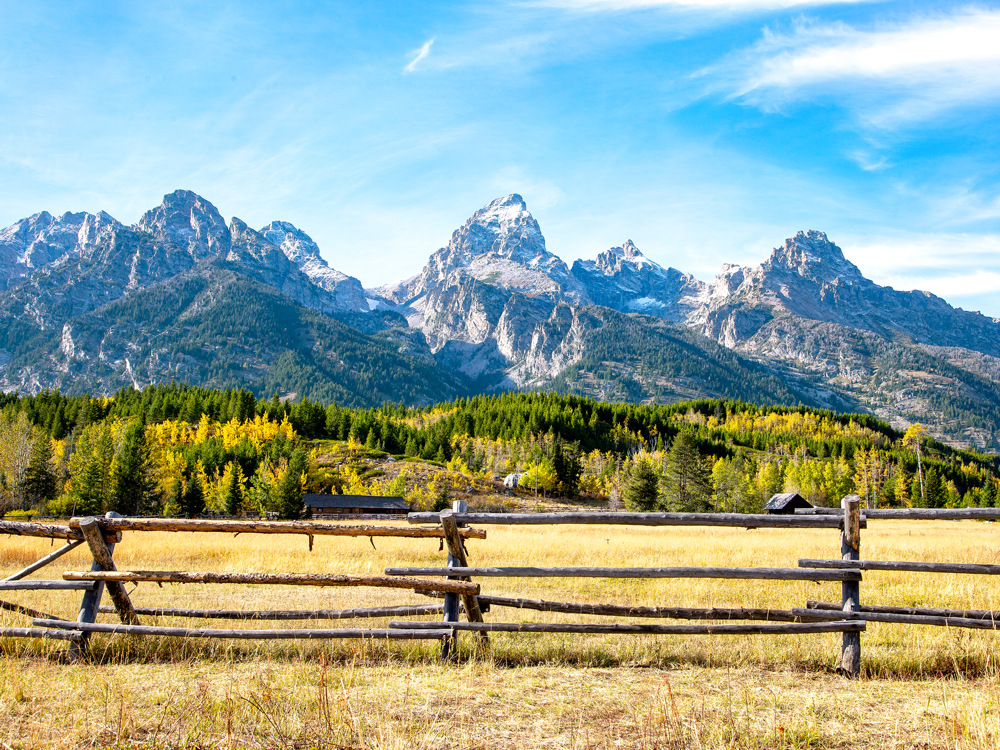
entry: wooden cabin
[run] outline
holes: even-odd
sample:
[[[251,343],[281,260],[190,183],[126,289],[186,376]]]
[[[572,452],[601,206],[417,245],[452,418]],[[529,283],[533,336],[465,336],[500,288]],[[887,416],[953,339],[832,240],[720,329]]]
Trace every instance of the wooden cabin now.
[[[405,498],[401,497],[350,495],[304,494],[303,501],[306,511],[316,518],[349,514],[354,515],[397,515],[404,516],[411,510]]]
[[[773,495],[764,507],[765,512],[769,514],[794,514],[797,509],[804,508],[812,508],[814,506],[797,493],[782,493]]]

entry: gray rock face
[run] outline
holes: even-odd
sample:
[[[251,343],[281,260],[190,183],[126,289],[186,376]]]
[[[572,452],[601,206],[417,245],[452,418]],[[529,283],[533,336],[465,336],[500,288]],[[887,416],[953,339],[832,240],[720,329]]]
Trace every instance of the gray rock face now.
[[[107,214],[67,213],[57,218],[43,211],[0,232],[0,264],[6,289],[20,285],[5,302],[7,309],[18,310],[44,327],[61,328],[68,318],[91,310],[134,291],[147,288],[188,271],[201,261],[221,261],[237,265],[244,273],[283,292],[304,306],[323,312],[366,312],[369,308],[359,281],[327,267],[312,239],[289,224],[275,221],[259,234],[235,217],[228,228],[216,207],[193,192],[180,190],[166,195],[159,206],[145,213],[134,227],[125,227]]]
[[[574,262],[571,272],[586,289],[594,303],[624,312],[635,312],[662,318],[675,322],[683,322],[703,303],[709,288],[702,282],[673,268],[665,268],[646,258],[631,241],[627,240],[623,245],[601,252],[594,261],[578,260]]]
[[[967,348],[993,356],[1000,356],[1000,326],[986,316],[954,308],[938,297],[923,291],[902,292],[875,284],[866,278],[821,231],[798,232],[774,251],[767,261],[753,268],[727,267],[717,280],[707,303],[688,316],[687,322],[698,327],[707,335],[731,347],[740,347],[773,317],[796,316],[804,319],[833,323],[890,338],[904,337],[916,343]]]
[[[260,232],[264,239],[280,248],[283,253],[303,273],[309,278],[312,284],[332,294],[336,306],[340,309],[362,312],[369,311],[369,306],[361,281],[329,267],[326,261],[321,257],[318,245],[305,233],[287,222],[275,221],[262,228]]]
[[[37,269],[89,253],[106,238],[107,233],[119,226],[118,222],[104,212],[97,214],[67,212],[57,218],[43,211],[0,231],[0,289],[6,289],[19,283]]]
[[[396,305],[412,327],[421,329],[432,351],[439,354],[439,359],[471,378],[498,377],[511,384],[522,385],[540,376],[552,375],[579,356],[580,342],[572,335],[577,306],[591,304],[587,291],[562,260],[547,250],[540,229],[519,194],[497,199],[475,213],[464,226],[454,232],[448,245],[432,254],[421,274],[405,281],[372,291],[375,295]],[[555,342],[554,331],[562,331],[566,335]]]
[[[228,251],[230,243],[230,232],[216,206],[190,191],[178,190],[165,196],[160,206],[143,215],[136,227],[139,231],[150,235],[150,239],[156,244],[184,250],[196,261]]]

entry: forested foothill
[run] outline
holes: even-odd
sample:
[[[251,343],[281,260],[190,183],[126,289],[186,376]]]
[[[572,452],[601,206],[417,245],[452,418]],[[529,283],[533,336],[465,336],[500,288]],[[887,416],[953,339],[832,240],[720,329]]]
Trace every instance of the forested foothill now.
[[[867,414],[842,414],[803,407],[763,406],[732,400],[704,399],[665,405],[611,404],[571,395],[520,393],[470,397],[428,407],[387,406],[355,410],[303,400],[260,399],[244,389],[216,390],[175,384],[123,390],[110,397],[66,396],[51,390],[32,396],[0,395],[0,506],[5,513],[67,516],[115,511],[128,515],[301,515],[303,492],[405,495],[415,508],[442,507],[459,488],[473,496],[526,496],[572,502],[578,499],[615,509],[759,512],[771,494],[796,491],[815,505],[836,505],[844,494],[859,493],[868,507],[996,507],[1000,474],[1000,457],[951,448],[929,437],[920,424],[902,432]],[[517,490],[504,490],[503,478],[517,473]]]

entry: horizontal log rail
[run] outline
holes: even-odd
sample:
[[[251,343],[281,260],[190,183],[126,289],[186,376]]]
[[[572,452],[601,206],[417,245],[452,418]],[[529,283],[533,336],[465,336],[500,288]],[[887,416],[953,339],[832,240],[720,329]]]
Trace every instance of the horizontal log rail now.
[[[845,560],[799,559],[799,565],[804,568],[843,569],[936,573],[975,574],[982,575],[1000,575],[1000,565],[926,562],[905,562],[862,560],[853,561]]]
[[[583,615],[668,619],[705,620],[733,620],[796,621],[802,619],[790,611],[761,608],[715,608],[656,607],[559,602],[479,595],[478,601],[491,607],[509,608]]]
[[[385,568],[386,576],[447,576],[492,577],[578,577],[646,579],[663,578],[761,579],[772,580],[841,581],[861,581],[861,573],[857,570],[823,570],[798,568],[698,567],[625,568],[595,567],[429,567]]]
[[[81,541],[84,539],[82,533],[78,528],[74,530],[66,525],[0,520],[0,534]],[[105,532],[105,542],[113,542],[120,541],[114,533]]]
[[[310,521],[274,521],[232,520],[155,518],[99,518],[99,523],[104,530],[117,532],[132,531],[204,532],[242,534],[294,534],[316,536],[443,538],[445,533],[441,528],[423,529],[399,526],[351,525]],[[461,530],[463,538],[486,539],[486,530],[466,528]],[[71,518],[68,529],[72,533],[78,533],[82,518]]]
[[[75,641],[79,641],[82,637],[82,633],[74,631],[55,629],[39,628],[35,627],[31,628],[18,628],[11,627],[7,628],[0,628],[0,638],[36,638]]]
[[[867,612],[889,614],[922,615],[951,618],[993,620],[1000,621],[1000,611],[917,607],[892,606],[884,605],[861,605],[859,612]],[[842,606],[838,603],[809,600],[806,604],[807,609],[825,611],[841,611]]]
[[[453,630],[481,632],[553,633],[569,633],[596,634],[607,633],[711,635],[739,634],[744,635],[822,633],[827,632],[857,632],[866,630],[864,620],[842,620],[841,621],[800,623],[706,624],[691,625],[572,623],[503,623],[499,622],[479,623],[448,623]],[[441,627],[439,622],[390,621],[389,628],[428,629]]]
[[[235,610],[214,610],[143,607],[135,607],[136,614],[149,616],[206,619],[252,620],[280,621],[291,620],[327,620],[417,616],[441,613],[444,605],[436,604],[359,608],[336,610],[263,610],[257,611]],[[99,607],[99,612],[103,614],[112,614],[116,612],[114,607]]]
[[[934,509],[912,508],[892,508],[870,509],[861,508],[861,515],[869,519],[888,520],[963,520],[971,519],[988,520],[1000,520],[1000,508],[956,508]],[[815,508],[797,509],[794,515],[807,517],[814,516],[843,516],[843,508]]]
[[[401,578],[385,576],[337,574],[287,574],[208,572],[152,571],[68,571],[63,574],[65,581],[101,581],[174,583],[299,585],[329,587],[353,586],[374,587],[475,594],[479,594],[479,584],[460,581],[428,581],[418,578]]]
[[[59,620],[35,620],[33,624],[38,627],[90,633],[103,633],[117,635],[162,636],[166,637],[259,640],[305,639],[313,640],[324,639],[405,640],[438,639],[451,636],[451,630],[439,628],[426,630],[406,629],[270,629],[264,630],[179,628],[152,626],[71,622]]]
[[[15,590],[91,590],[95,588],[95,584],[91,582],[82,581],[56,580],[30,580],[4,581],[0,581],[0,591]]]
[[[991,630],[997,629],[997,623],[990,620],[966,618],[947,617],[869,612],[850,612],[846,611],[834,612],[826,612],[814,609],[793,609],[792,612],[798,614],[804,619],[841,619],[858,620],[874,622],[951,627]]]
[[[717,513],[654,513],[598,512],[516,513],[470,513],[454,513],[456,523],[479,524],[527,525],[591,524],[608,525],[667,526],[699,526],[755,528],[841,528],[842,518],[822,515],[817,516]],[[434,512],[417,512],[408,514],[407,519],[411,524],[440,523],[439,513]]]

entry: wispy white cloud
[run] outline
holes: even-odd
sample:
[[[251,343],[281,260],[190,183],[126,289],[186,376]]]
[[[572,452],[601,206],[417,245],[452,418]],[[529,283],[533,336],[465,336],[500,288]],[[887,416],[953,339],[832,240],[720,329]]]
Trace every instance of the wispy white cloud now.
[[[431,38],[418,49],[411,53],[413,56],[409,63],[404,68],[404,73],[412,73],[421,62],[428,57],[435,38]]]
[[[831,99],[857,110],[865,120],[877,126],[892,127],[924,119],[948,109],[974,103],[979,104],[1000,99],[1000,10],[972,8],[947,16],[923,16],[889,27],[861,29],[845,24],[799,24],[791,33],[776,33],[767,29],[758,43],[701,72],[731,97],[771,110],[780,109],[785,103],[802,98]]]
[[[877,283],[901,290],[919,289],[931,292],[955,304],[963,304],[966,300],[991,309],[991,314],[997,314],[995,305],[985,303],[981,298],[1000,294],[1000,234],[931,233],[918,235],[881,238],[875,241],[852,241],[848,238],[841,243],[848,258],[856,263],[864,274]]]
[[[780,9],[811,5],[826,5],[863,2],[868,0],[538,0],[530,5],[553,7],[586,12],[613,11],[617,12],[667,8],[749,11]]]

